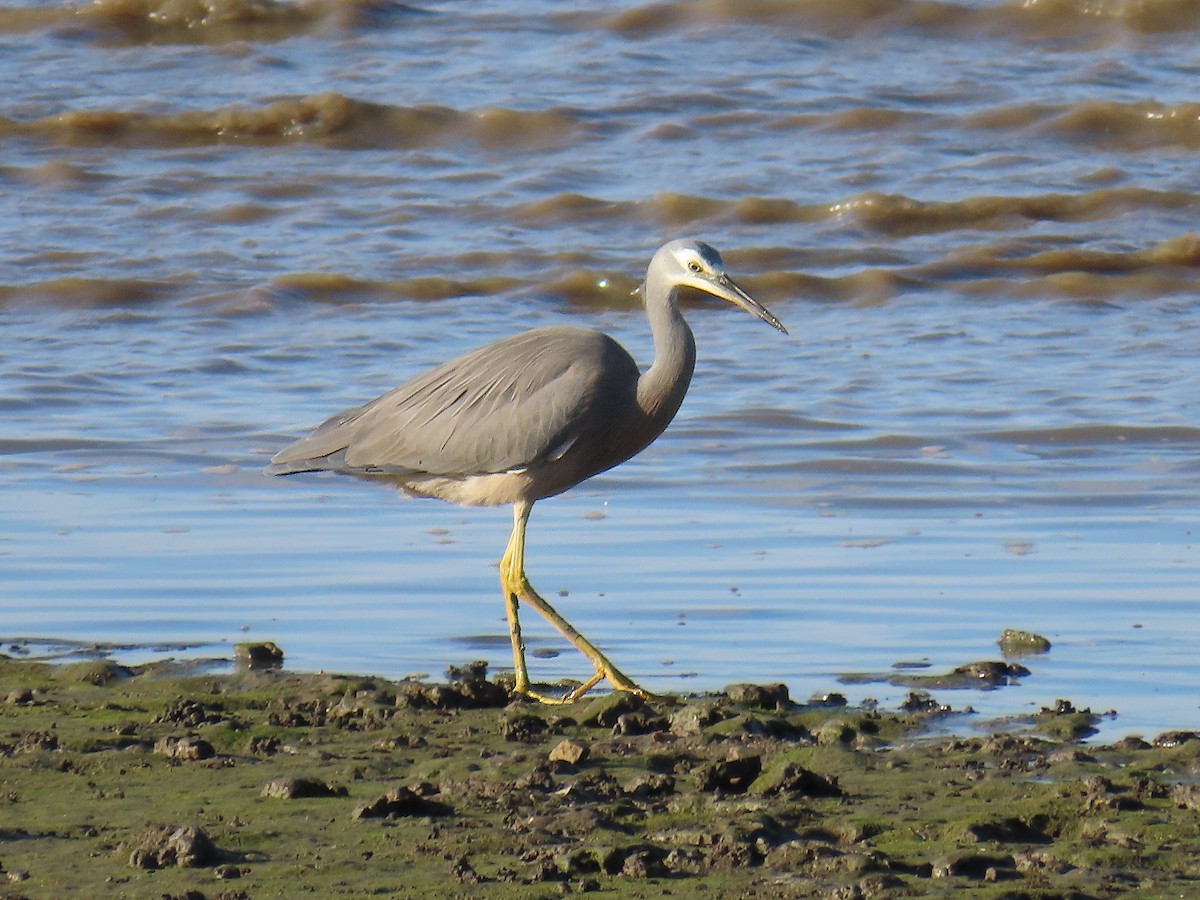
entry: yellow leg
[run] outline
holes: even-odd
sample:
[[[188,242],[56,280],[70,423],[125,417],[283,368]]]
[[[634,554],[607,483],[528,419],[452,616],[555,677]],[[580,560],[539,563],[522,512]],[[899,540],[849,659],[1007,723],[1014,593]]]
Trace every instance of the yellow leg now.
[[[524,567],[525,532],[532,504],[518,503],[514,505],[514,527],[500,566],[501,585],[504,592],[513,651],[516,677],[514,689],[515,693],[543,702],[573,703],[602,680],[608,680],[615,690],[633,693],[648,700],[654,696],[641,688],[612,664],[605,655],[581,634],[533,589],[525,574]],[[596,670],[594,676],[558,701],[535,694],[530,688],[518,615],[518,602],[524,602],[537,611],[571,643],[592,662]]]

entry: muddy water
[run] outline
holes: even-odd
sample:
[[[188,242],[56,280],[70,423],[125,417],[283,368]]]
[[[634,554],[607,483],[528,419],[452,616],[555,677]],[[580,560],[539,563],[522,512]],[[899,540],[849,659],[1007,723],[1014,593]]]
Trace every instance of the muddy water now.
[[[508,654],[493,564],[507,536],[508,513],[399,500],[369,485],[311,477],[272,481],[260,474],[267,455],[335,409],[367,399],[435,361],[524,327],[573,321],[608,328],[645,360],[650,344],[631,290],[661,240],[697,234],[723,249],[732,270],[791,327],[789,339],[734,311],[688,301],[702,360],[679,421],[646,455],[534,511],[529,574],[566,614],[653,689],[705,689],[738,680],[785,680],[797,695],[833,689],[895,703],[907,689],[883,681],[840,685],[845,674],[937,671],[993,656],[1003,627],[1038,630],[1055,644],[1018,687],[938,698],[995,715],[1033,710],[1059,697],[1117,713],[1104,736],[1198,725],[1200,618],[1200,384],[1196,212],[1200,15],[1180,2],[837,2],[561,3],[215,2],[103,0],[90,4],[12,3],[0,13],[0,617],[2,635],[100,641],[220,654],[245,635],[278,641],[294,666],[403,675],[483,656],[501,665]],[[567,653],[535,662],[540,676],[582,675],[578,659]],[[562,645],[529,621],[530,647],[550,655]]]

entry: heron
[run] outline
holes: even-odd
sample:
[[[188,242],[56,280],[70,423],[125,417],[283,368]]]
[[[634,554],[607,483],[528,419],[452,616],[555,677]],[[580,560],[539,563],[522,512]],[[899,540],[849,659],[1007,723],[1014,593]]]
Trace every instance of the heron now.
[[[654,253],[640,288],[653,339],[654,361],[645,372],[616,340],[601,331],[569,326],[542,327],[499,340],[436,367],[369,402],[333,415],[308,435],[277,452],[267,471],[276,475],[328,470],[385,482],[407,495],[432,497],[467,506],[512,505],[514,524],[499,570],[514,660],[513,694],[535,701],[570,704],[606,679],[612,689],[651,698],[535,591],[525,573],[526,528],[534,502],[559,494],[633,457],[655,440],[674,418],[688,390],[696,360],[695,339],[678,306],[679,288],[689,287],[730,302],[786,334],[783,324],[730,278],[717,250],[696,240],[673,240]],[[592,663],[595,674],[561,697],[552,698],[532,690],[519,617],[519,603],[535,610]]]

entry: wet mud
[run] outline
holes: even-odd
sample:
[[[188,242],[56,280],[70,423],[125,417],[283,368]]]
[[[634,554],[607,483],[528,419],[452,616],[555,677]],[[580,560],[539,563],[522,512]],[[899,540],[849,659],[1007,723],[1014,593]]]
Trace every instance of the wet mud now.
[[[1060,725],[1083,714],[1066,701],[1022,722],[995,723],[992,734],[937,736],[948,710],[914,695],[897,710],[850,708],[835,695],[797,703],[784,685],[732,685],[722,693],[645,702],[619,693],[556,708],[511,701],[505,685],[468,666],[447,684],[251,670],[229,675],[159,674],[161,667],[121,667],[105,661],[60,665],[0,660],[0,897],[86,896],[102,883],[111,897],[247,898],[296,895],[297,887],[318,896],[550,897],[585,891],[614,896],[829,897],[1064,897],[1187,896],[1199,886],[1200,735],[1182,731],[1100,747],[1084,745]]]

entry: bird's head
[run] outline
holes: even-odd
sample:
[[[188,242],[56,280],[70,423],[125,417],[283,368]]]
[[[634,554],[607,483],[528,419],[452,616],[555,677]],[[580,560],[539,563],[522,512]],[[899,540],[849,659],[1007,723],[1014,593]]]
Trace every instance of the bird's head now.
[[[718,251],[706,243],[693,240],[675,240],[664,245],[653,257],[648,273],[648,280],[656,276],[665,278],[676,285],[690,287],[727,301],[754,315],[786,334],[787,330],[771,312],[755,300],[729,277]]]

